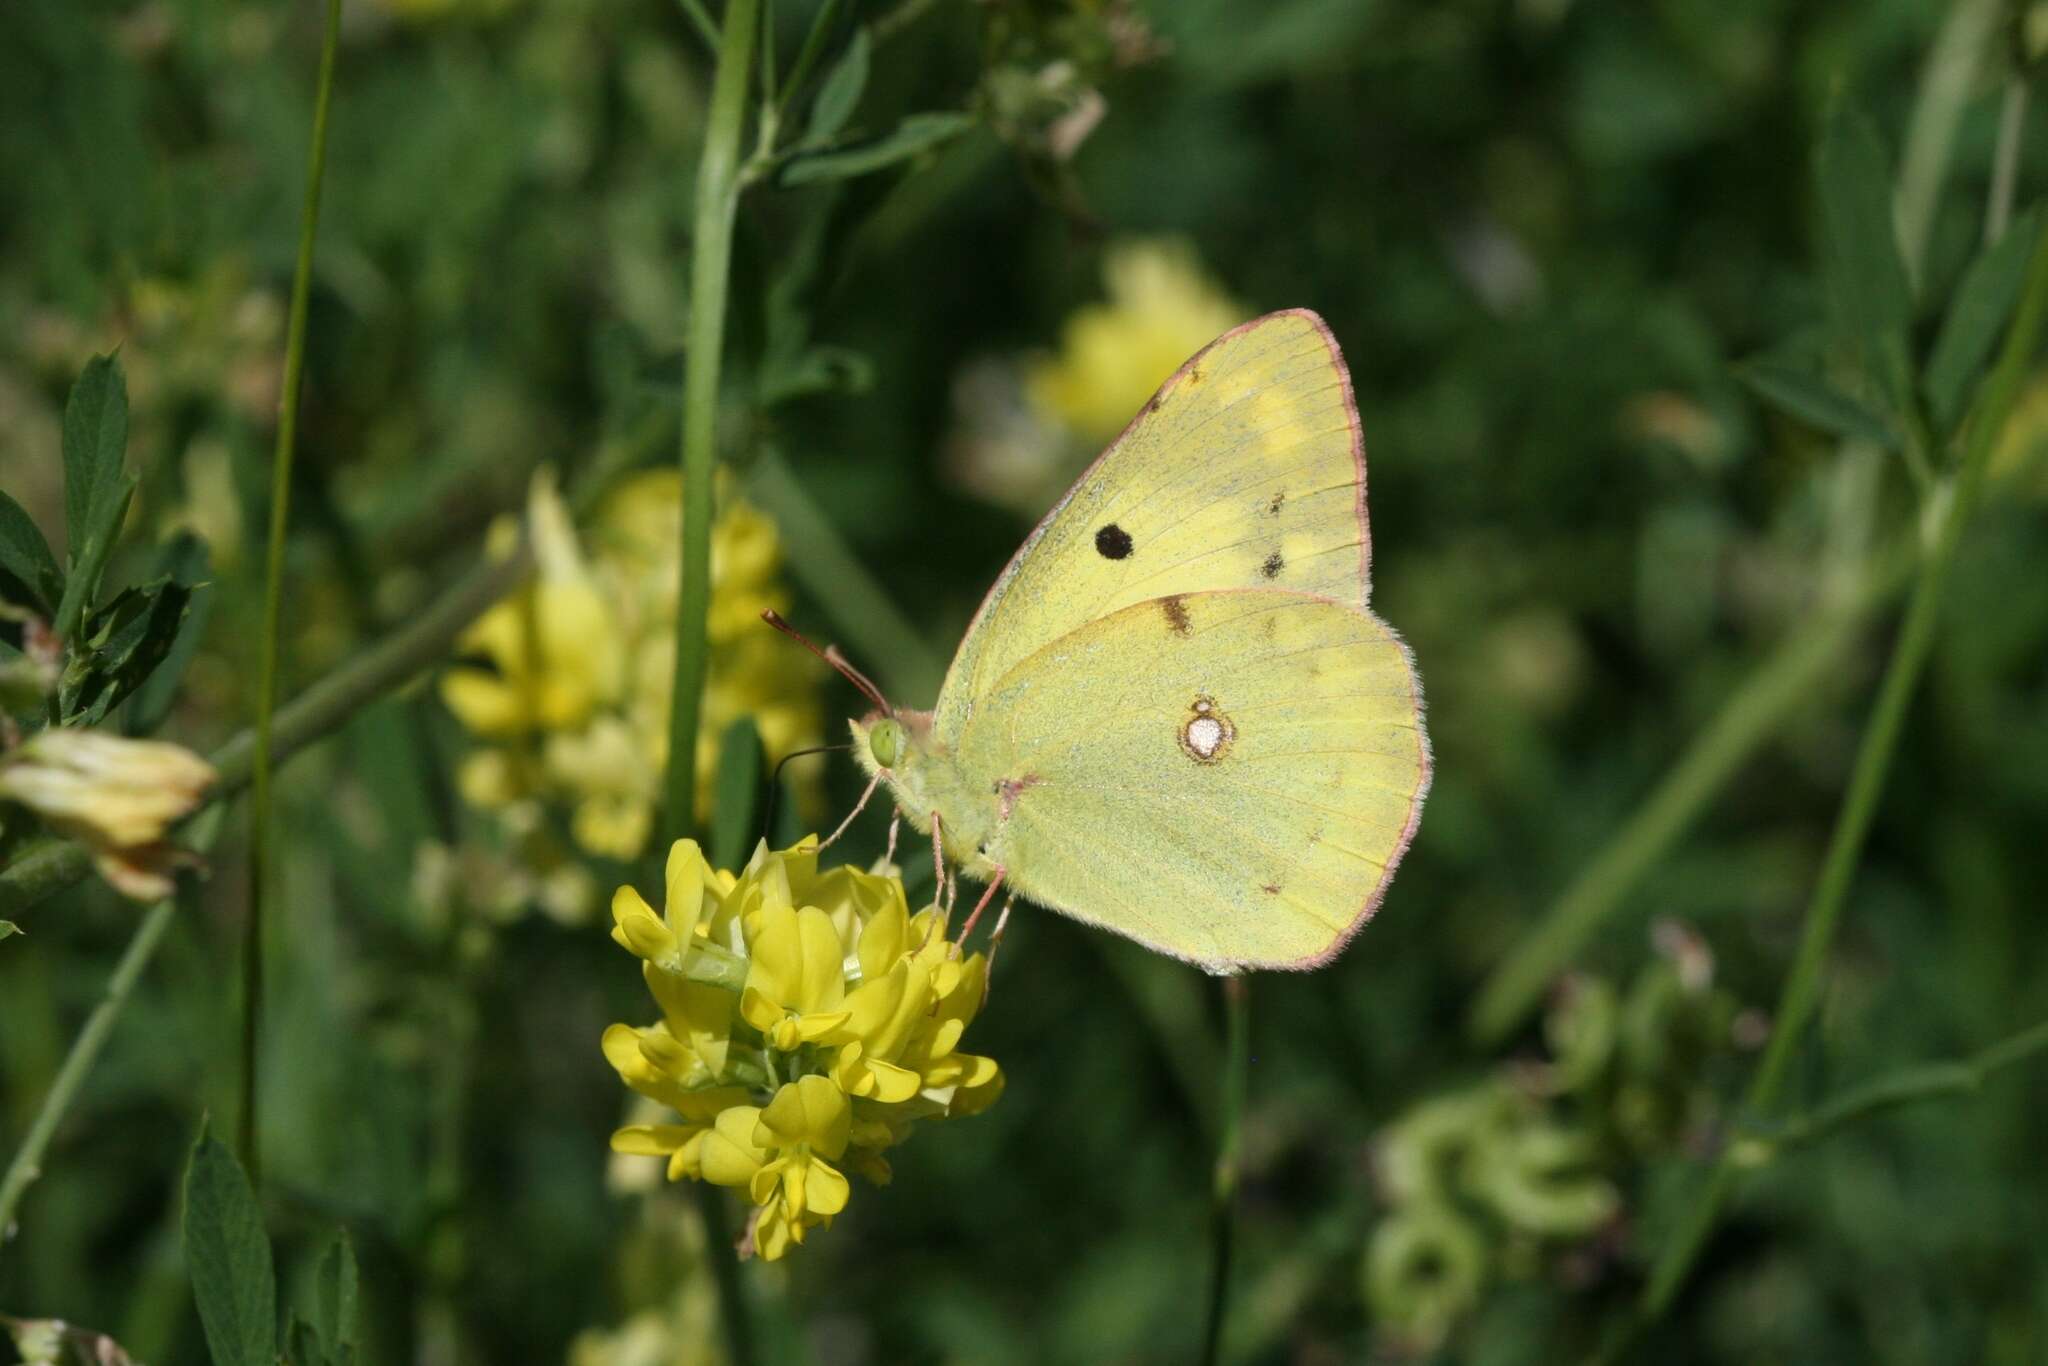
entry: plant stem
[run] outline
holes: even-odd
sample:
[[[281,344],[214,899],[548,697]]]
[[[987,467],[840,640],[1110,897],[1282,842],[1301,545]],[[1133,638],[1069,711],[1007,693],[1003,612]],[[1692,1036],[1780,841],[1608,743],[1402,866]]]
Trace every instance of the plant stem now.
[[[1974,1092],[1994,1073],[2048,1050],[2048,1021],[2041,1022],[1968,1058],[1913,1066],[1861,1086],[1747,1143],[1739,1144],[1736,1161],[1744,1166],[1757,1165],[1796,1148],[1809,1145],[1869,1115],[1925,1100]]]
[[[1744,1098],[1744,1112],[1757,1117],[1778,1100],[1795,1050],[1818,1003],[1821,973],[1903,726],[1905,712],[1931,649],[1948,576],[1993,450],[2035,354],[2048,308],[2048,227],[2036,241],[2020,311],[2011,325],[1997,366],[1985,382],[1969,426],[1961,468],[1944,494],[1947,504],[1910,599],[1906,615],[1864,733],[1815,891],[1809,904],[1793,968],[1782,992],[1769,1045]],[[1652,1322],[1668,1308],[1703,1247],[1732,1188],[1735,1166],[1725,1150],[1688,1216],[1656,1264],[1639,1306],[1639,1320]]]
[[[696,785],[696,741],[707,665],[712,478],[716,452],[719,382],[733,231],[739,187],[738,162],[754,42],[759,30],[759,0],[730,0],[725,13],[706,132],[698,167],[681,450],[684,501],[682,554],[666,782],[666,822],[670,838],[680,838],[693,827]]]
[[[719,49],[719,37],[717,28],[700,0],[679,0],[680,5],[697,33],[712,53],[716,54]]]
[[[2016,74],[2008,78],[2002,97],[1999,128],[1984,228],[1986,246],[1994,244],[2003,237],[2011,218],[2028,95],[2027,83],[2022,76]]]
[[[261,1160],[256,1117],[259,1033],[263,1003],[263,962],[265,891],[271,811],[273,724],[278,686],[283,572],[312,268],[326,158],[327,134],[340,20],[340,0],[328,0],[320,56],[307,180],[289,313],[281,405],[274,453],[255,735],[255,758],[248,855],[248,905],[242,947],[242,1008],[241,1095],[238,1128],[240,1156],[253,1185],[261,1189]]]
[[[1222,986],[1227,1022],[1227,1053],[1221,1122],[1212,1189],[1211,1265],[1201,1362],[1213,1366],[1219,1361],[1225,1326],[1234,1238],[1235,1209],[1239,1178],[1241,1119],[1246,1097],[1249,1044],[1249,1018],[1248,987],[1244,976],[1223,978]]]
[[[741,1264],[731,1251],[734,1244],[724,1190],[708,1182],[697,1182],[695,1191],[700,1215],[704,1222],[707,1236],[708,1257],[719,1297],[722,1319],[725,1326],[728,1350],[733,1366],[751,1366],[755,1359],[753,1324],[741,1275]]]
[[[347,665],[315,683],[277,712],[273,729],[273,761],[280,762],[339,727],[361,710],[441,658],[461,631],[519,582],[531,569],[530,549],[523,543],[508,558],[478,566],[401,629],[359,654]],[[84,844],[48,835],[29,844],[0,874],[0,914],[11,916],[87,876],[92,858]],[[245,729],[209,756],[220,777],[208,795],[209,804],[227,800],[248,785],[254,768],[255,735]]]
[[[1815,624],[1793,630],[1737,689],[1625,823],[1565,889],[1483,985],[1469,1017],[1469,1031],[1478,1045],[1495,1045],[1522,1022],[1550,984],[1595,933],[1622,905],[1625,897],[1682,836],[1756,749],[1805,701],[1854,640],[1868,617],[1903,586],[1918,555],[1917,537],[1908,537],[1882,554],[1850,595]]]
[[[13,1236],[17,1206],[28,1188],[41,1174],[43,1157],[59,1125],[95,1061],[138,978],[154,954],[175,913],[175,898],[166,898],[153,905],[140,922],[107,985],[105,992],[82,1028],[0,1184],[0,1250]]]

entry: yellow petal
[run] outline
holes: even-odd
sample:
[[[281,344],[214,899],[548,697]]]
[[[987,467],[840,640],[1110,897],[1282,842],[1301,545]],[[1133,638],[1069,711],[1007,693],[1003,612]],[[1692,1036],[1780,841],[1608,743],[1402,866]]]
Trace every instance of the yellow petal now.
[[[705,1135],[701,1150],[701,1168],[705,1180],[724,1186],[748,1187],[759,1170],[766,1155],[752,1140],[761,1111],[751,1106],[735,1106],[721,1113],[710,1132]]]
[[[805,1186],[803,1207],[812,1213],[829,1216],[843,1211],[849,1198],[850,1186],[845,1176],[836,1168],[822,1159],[813,1157],[808,1164],[808,1178]]]
[[[812,1074],[781,1087],[759,1118],[761,1127],[779,1147],[807,1143],[831,1157],[838,1157],[845,1148],[850,1120],[850,1108],[843,1092],[828,1078]]]
[[[671,847],[666,866],[666,918],[668,927],[678,940],[687,943],[694,936],[703,908],[705,884],[710,870],[695,840],[677,840]]]

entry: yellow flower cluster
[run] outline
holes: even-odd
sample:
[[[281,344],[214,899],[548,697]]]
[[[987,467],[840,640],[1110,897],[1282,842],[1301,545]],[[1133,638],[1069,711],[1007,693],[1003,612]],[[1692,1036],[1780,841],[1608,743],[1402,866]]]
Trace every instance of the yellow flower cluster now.
[[[482,808],[508,810],[536,800],[568,807],[574,841],[590,853],[625,860],[640,855],[652,829],[667,757],[681,545],[680,479],[673,470],[644,473],[625,482],[604,502],[585,546],[550,481],[536,481],[529,516],[537,567],[532,583],[479,618],[458,644],[468,662],[448,670],[441,682],[443,700],[469,730],[491,744],[468,756],[457,778],[465,799]],[[705,814],[716,770],[718,737],[741,716],[752,716],[769,753],[816,742],[819,722],[811,667],[758,622],[762,609],[787,607],[779,575],[781,548],[774,524],[747,503],[728,497],[712,527],[711,664],[698,740],[698,815]]]
[[[756,1208],[742,1250],[774,1261],[846,1207],[850,1192],[847,1169],[883,1185],[891,1175],[884,1151],[905,1139],[917,1121],[977,1114],[999,1098],[1004,1079],[996,1062],[958,1049],[987,992],[987,959],[979,953],[964,957],[946,935],[946,915],[936,905],[911,915],[900,878],[843,866],[821,872],[815,840],[808,840],[773,853],[763,844],[740,873],[710,869],[693,840],[676,842],[667,861],[665,910],[658,915],[630,885],[613,897],[614,939],[639,957],[662,1018],[647,1028],[616,1024],[603,1035],[604,1052],[627,1086],[675,1112],[668,1122],[626,1125],[611,1138],[615,1152],[666,1157],[668,1175],[743,1189]]]

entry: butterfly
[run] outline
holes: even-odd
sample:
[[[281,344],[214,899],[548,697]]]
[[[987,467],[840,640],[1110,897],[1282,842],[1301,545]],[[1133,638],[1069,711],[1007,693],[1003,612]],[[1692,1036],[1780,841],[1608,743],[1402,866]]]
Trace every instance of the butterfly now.
[[[929,713],[897,708],[848,667],[878,709],[851,724],[855,755],[912,824],[968,876],[1017,896],[1221,974],[1257,968],[1310,969],[1331,961],[1377,908],[1416,830],[1432,771],[1419,684],[1409,649],[1368,607],[1370,554],[1362,432],[1348,373],[1330,330],[1314,312],[1298,309],[1266,315],[1224,334],[1176,371],[1027,538],[974,616]]]

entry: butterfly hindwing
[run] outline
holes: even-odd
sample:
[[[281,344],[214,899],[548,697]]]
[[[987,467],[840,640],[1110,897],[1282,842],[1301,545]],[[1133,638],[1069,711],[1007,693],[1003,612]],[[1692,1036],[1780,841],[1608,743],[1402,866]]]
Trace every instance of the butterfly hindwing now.
[[[1332,956],[1375,907],[1418,818],[1429,769],[1414,674],[1405,646],[1363,606],[1269,588],[1178,594],[1130,605],[1080,627],[1020,660],[988,695],[960,738],[958,764],[1004,794],[989,856],[1006,867],[1013,888],[1029,899],[1213,969],[1314,966]]]

